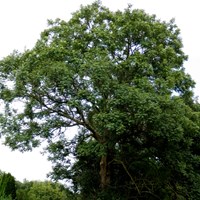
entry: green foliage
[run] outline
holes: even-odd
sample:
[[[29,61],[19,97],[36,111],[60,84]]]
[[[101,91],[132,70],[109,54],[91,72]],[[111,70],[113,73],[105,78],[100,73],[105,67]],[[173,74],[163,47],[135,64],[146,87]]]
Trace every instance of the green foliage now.
[[[9,195],[9,197],[0,196],[0,200],[12,200],[12,199]]]
[[[28,193],[28,195],[30,200],[48,200],[52,199],[57,200],[62,200],[66,199],[65,193],[60,191],[60,188],[58,186],[54,186],[49,182],[42,183],[38,182],[34,182]]]
[[[17,199],[20,200],[18,199],[23,200],[28,200],[29,196],[28,193],[33,184],[33,183],[31,180],[30,182],[26,180],[24,180],[23,183],[19,182],[18,181],[16,185],[17,189],[16,193],[17,195]]]
[[[73,15],[71,19],[67,22],[61,20],[49,21],[49,28],[43,31],[40,38],[33,49],[21,53],[15,52],[0,62],[1,84],[0,96],[5,106],[5,112],[1,118],[2,132],[6,139],[6,144],[12,148],[25,151],[37,146],[44,140],[48,141],[49,160],[53,161],[53,168],[52,179],[68,179],[72,180],[75,192],[80,193],[80,199],[167,199],[200,199],[200,175],[199,171],[200,159],[199,151],[200,131],[200,104],[194,100],[192,90],[194,82],[184,69],[183,64],[187,57],[183,52],[180,31],[173,20],[166,22],[161,21],[141,10],[133,10],[130,5],[125,11],[112,12],[97,2],[91,5],[83,7]],[[37,182],[29,192],[37,200],[36,191],[45,187],[50,188],[56,193],[49,184],[41,186]],[[69,128],[75,126],[79,128],[79,132],[72,140],[68,140]],[[21,102],[22,108],[16,109],[15,102]],[[74,163],[69,157],[74,156]]]
[[[73,200],[74,196],[69,190],[64,188],[61,184],[55,183],[48,181],[40,182],[42,181],[34,181],[28,182],[30,181],[26,181],[22,183],[18,182],[17,189],[17,199],[24,200],[66,200],[68,199]]]
[[[15,200],[16,198],[16,187],[15,178],[9,173],[3,173],[3,171],[0,175],[0,197],[2,198]]]

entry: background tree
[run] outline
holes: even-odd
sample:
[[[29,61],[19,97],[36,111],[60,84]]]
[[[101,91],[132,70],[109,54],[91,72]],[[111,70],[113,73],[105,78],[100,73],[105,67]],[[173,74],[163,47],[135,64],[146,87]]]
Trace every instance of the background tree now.
[[[64,191],[61,191],[60,185],[59,184],[55,184],[45,181],[47,182],[33,182],[33,184],[28,193],[28,200],[64,200],[69,199]]]
[[[19,182],[18,181],[17,188],[17,199],[24,200],[65,200],[69,199],[71,200],[75,199],[75,195],[63,186],[62,184],[56,183],[49,181],[24,181],[23,183]]]
[[[7,173],[1,172],[0,177],[0,197],[2,198],[15,200],[16,198],[16,185],[15,178],[9,173]]]
[[[198,199],[200,195],[199,186],[200,181],[199,172],[199,124],[200,120],[199,104],[193,100],[192,90],[194,83],[190,76],[185,73],[183,64],[187,57],[182,50],[182,44],[179,30],[172,19],[170,22],[163,22],[141,10],[135,10],[130,7],[123,11],[112,12],[96,2],[89,6],[83,7],[73,15],[71,19],[67,22],[59,20],[49,22],[49,29],[44,31],[33,49],[21,53],[15,52],[1,61],[1,91],[0,95],[5,104],[5,112],[2,118],[2,132],[6,139],[5,143],[14,149],[18,149],[22,151],[29,150],[39,145],[44,139],[48,141],[47,149],[51,153],[49,159],[53,161],[54,177],[63,179],[71,178],[78,190],[89,198],[114,199],[130,199],[138,198],[149,199]],[[67,134],[73,126],[79,127],[79,132],[73,140],[68,140]],[[76,156],[75,165],[71,166],[69,155]],[[22,102],[22,109],[17,109],[13,106],[15,102]]]
[[[25,180],[22,182],[17,181],[16,185],[17,191],[16,190],[17,198],[19,200],[19,199],[22,200],[28,200],[29,195],[28,194],[29,191],[33,184],[33,181],[29,181]]]

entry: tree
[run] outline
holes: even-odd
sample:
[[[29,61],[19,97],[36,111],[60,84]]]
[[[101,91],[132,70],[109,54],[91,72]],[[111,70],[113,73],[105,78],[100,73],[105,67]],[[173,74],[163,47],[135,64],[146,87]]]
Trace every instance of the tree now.
[[[16,193],[15,178],[9,173],[7,173],[1,172],[0,179],[0,197],[2,198],[15,200],[16,198]]]
[[[107,193],[110,199],[117,199],[114,195],[120,195],[120,199],[132,199],[136,198],[151,199],[196,199],[200,197],[199,185],[200,181],[199,172],[199,142],[200,108],[198,103],[194,100],[192,90],[195,84],[189,75],[185,73],[183,64],[187,57],[182,50],[182,42],[180,36],[180,31],[173,20],[166,22],[161,21],[141,10],[133,10],[130,5],[125,11],[112,12],[96,2],[91,5],[83,7],[73,15],[71,19],[67,22],[61,20],[49,21],[49,28],[43,31],[40,38],[33,49],[21,53],[15,52],[0,62],[1,82],[1,90],[0,94],[5,106],[5,112],[1,119],[2,125],[2,133],[6,139],[5,143],[14,149],[25,151],[37,146],[44,140],[48,140],[49,159],[53,161],[53,178],[71,178],[79,190],[94,198],[106,199]],[[67,140],[68,128],[77,126],[79,131],[72,141]],[[68,156],[72,154],[76,157],[75,164],[71,166]],[[17,110],[14,102],[21,102],[22,108]],[[89,169],[92,169],[91,182],[83,181],[89,178]]]
[[[49,181],[24,181],[23,183],[19,182],[18,181],[17,188],[17,199],[24,200],[60,200],[75,199],[75,198],[72,192],[71,192],[62,185],[58,183],[56,183]]]
[[[59,184],[54,184],[50,182],[34,182],[28,193],[28,200],[64,200],[69,199],[63,190],[62,192]]]
[[[29,181],[25,180],[22,182],[17,181],[16,185],[17,191],[16,190],[17,199],[20,200],[28,200],[29,195],[28,194],[29,191],[33,184],[33,181]]]

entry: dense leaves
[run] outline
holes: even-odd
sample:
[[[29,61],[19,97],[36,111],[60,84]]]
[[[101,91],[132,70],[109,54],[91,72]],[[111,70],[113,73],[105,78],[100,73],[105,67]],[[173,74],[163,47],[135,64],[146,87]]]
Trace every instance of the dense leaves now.
[[[67,200],[67,199],[71,200],[76,199],[70,191],[64,188],[61,184],[55,183],[48,181],[25,181],[22,183],[18,182],[17,187],[17,199],[22,200]]]
[[[15,200],[16,198],[16,190],[15,179],[10,173],[0,172],[0,198],[7,200]]]
[[[63,185],[62,184],[49,181],[30,181],[24,180],[24,182],[15,181],[15,178],[9,173],[1,172],[0,170],[0,200],[52,200],[68,200],[66,199],[73,200],[78,199],[78,195],[73,194],[72,192]]]
[[[91,5],[83,7],[73,15],[71,19],[67,22],[61,20],[49,21],[49,29],[43,31],[40,38],[33,49],[20,53],[15,52],[0,62],[1,84],[1,90],[0,94],[5,106],[5,111],[2,117],[2,133],[6,138],[6,142],[12,149],[30,150],[45,140],[48,142],[49,159],[53,162],[54,171],[52,175],[54,179],[69,179],[73,181],[74,190],[81,193],[83,199],[169,199],[198,199],[200,195],[199,158],[200,109],[199,105],[193,98],[192,88],[194,87],[194,82],[184,69],[183,64],[187,57],[182,50],[182,43],[179,30],[173,20],[169,22],[163,22],[141,10],[133,10],[130,5],[125,11],[112,12],[96,2]],[[75,126],[79,128],[78,134],[69,141],[70,128]]]

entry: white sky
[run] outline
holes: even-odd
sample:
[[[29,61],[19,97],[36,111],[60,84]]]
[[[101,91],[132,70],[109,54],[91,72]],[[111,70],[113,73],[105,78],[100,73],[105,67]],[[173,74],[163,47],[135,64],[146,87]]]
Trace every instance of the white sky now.
[[[66,20],[70,18],[71,13],[77,10],[82,3],[83,5],[94,2],[93,0],[0,0],[0,58],[10,54],[15,49],[22,51],[26,48],[32,48],[39,37],[40,33],[47,27],[47,19],[51,19],[60,18]],[[127,5],[129,3],[133,4],[133,8],[141,8],[150,14],[156,14],[158,19],[167,20],[167,21],[172,18],[176,18],[176,23],[181,30],[181,34],[183,41],[185,54],[189,55],[189,60],[185,64],[187,72],[191,74],[192,78],[196,81],[195,95],[200,96],[200,80],[198,76],[200,73],[199,65],[200,61],[199,51],[200,43],[199,36],[200,38],[200,27],[199,23],[200,15],[200,4],[198,0],[175,0],[106,0],[102,0],[103,4],[113,10],[120,9],[124,9]],[[10,172],[16,179],[21,181],[25,178],[29,180],[43,180],[46,178],[46,174],[51,170],[51,163],[47,162],[45,157],[40,154],[39,149],[26,153],[12,152],[6,147],[0,145],[0,170]]]

